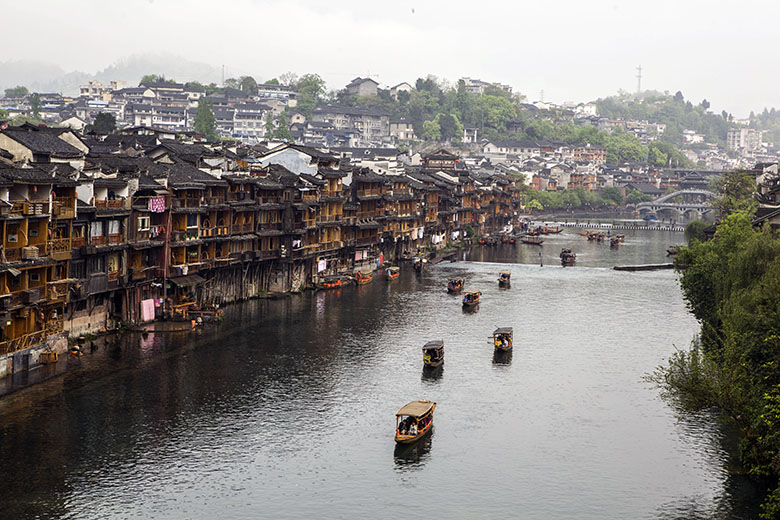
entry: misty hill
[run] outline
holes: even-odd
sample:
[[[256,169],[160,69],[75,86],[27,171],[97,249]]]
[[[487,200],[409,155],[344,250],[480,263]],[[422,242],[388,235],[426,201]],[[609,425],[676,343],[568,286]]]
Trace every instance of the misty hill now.
[[[56,64],[31,61],[14,61],[0,62],[0,90],[20,85],[26,86],[30,91],[45,92],[60,92],[65,95],[78,95],[80,85],[91,79],[95,79],[105,82],[112,80],[123,80],[135,86],[144,74],[158,74],[181,81],[199,81],[203,83],[221,82],[221,71],[220,67],[184,59],[171,54],[144,54],[130,56],[119,60],[115,63],[93,74],[77,71],[66,71]]]

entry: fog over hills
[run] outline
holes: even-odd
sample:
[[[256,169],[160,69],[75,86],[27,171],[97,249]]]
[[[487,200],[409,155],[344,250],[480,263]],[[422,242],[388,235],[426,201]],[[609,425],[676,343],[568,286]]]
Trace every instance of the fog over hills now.
[[[161,53],[132,55],[121,59],[109,66],[94,73],[79,71],[66,71],[56,64],[36,61],[23,60],[0,62],[0,90],[20,85],[26,86],[30,91],[47,92],[60,92],[65,95],[78,95],[80,85],[91,79],[95,79],[105,82],[113,80],[124,80],[130,85],[136,85],[144,74],[162,74],[167,77],[182,81],[196,80],[204,83],[221,82],[221,67],[188,60],[172,54]],[[227,77],[240,75],[234,67],[226,70]]]

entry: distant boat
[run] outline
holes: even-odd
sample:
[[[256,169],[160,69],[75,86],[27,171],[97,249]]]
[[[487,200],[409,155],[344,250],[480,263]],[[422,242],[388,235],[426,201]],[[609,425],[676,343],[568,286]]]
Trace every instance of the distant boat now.
[[[433,417],[433,413],[436,407],[436,402],[421,400],[411,402],[402,407],[396,414],[397,428],[396,426],[395,439],[396,443],[405,444],[413,443],[427,434],[432,427]]]
[[[358,271],[355,275],[355,280],[358,285],[365,285],[371,282],[373,278],[373,273],[369,271]]]
[[[448,281],[448,285],[447,289],[448,293],[455,294],[459,294],[462,290],[464,286],[464,279],[452,279]]]
[[[576,255],[569,249],[565,248],[561,250],[560,257],[562,265],[567,266],[574,265],[576,261]]]
[[[441,365],[444,360],[444,342],[441,340],[428,341],[422,348],[424,364],[425,366],[436,367]]]
[[[399,277],[400,275],[400,268],[396,266],[391,266],[386,268],[385,272],[386,274],[386,278],[389,280],[393,280]]]
[[[525,236],[521,238],[522,242],[527,244],[534,245],[542,245],[543,241],[544,241],[541,237],[535,236]]]
[[[499,274],[498,280],[499,286],[503,286],[506,287],[510,286],[511,272],[507,271],[501,271]]]
[[[501,328],[497,328],[493,333],[493,345],[496,350],[505,351],[510,351],[513,347],[513,328],[509,327],[505,327]]]
[[[465,291],[462,302],[464,307],[472,307],[478,305],[480,300],[481,292],[479,291]]]

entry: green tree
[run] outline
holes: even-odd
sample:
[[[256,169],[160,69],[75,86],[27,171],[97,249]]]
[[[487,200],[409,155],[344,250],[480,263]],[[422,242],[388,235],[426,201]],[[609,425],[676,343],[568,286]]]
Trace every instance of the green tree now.
[[[241,85],[241,81],[239,79],[235,78],[228,78],[224,80],[223,87],[227,89],[241,90],[240,89]]]
[[[208,141],[217,141],[218,139],[217,129],[215,117],[213,109],[213,102],[209,99],[204,97],[199,100],[195,119],[193,125],[193,129],[197,132],[204,135]]]
[[[283,113],[279,116],[278,125],[274,133],[273,138],[290,142],[292,142],[292,137],[290,133],[286,113],[282,112]]]
[[[652,200],[652,198],[650,195],[644,194],[640,191],[635,189],[631,189],[627,194],[626,199],[628,203],[633,204],[638,204],[642,202],[646,202]]]
[[[439,125],[441,139],[459,142],[462,140],[464,131],[463,126],[456,115],[454,115],[439,113],[433,121]]]
[[[623,204],[623,196],[619,188],[612,186],[608,186],[601,189],[601,195],[604,200],[609,200],[613,201],[617,205]]]
[[[8,113],[5,109],[1,109],[0,107],[0,119],[4,119],[8,118]]]
[[[98,134],[109,134],[116,131],[116,119],[113,114],[105,112],[100,112],[95,118],[94,122],[91,126],[91,130]]]
[[[266,85],[280,85],[280,81],[277,78],[273,78],[265,82]]]
[[[247,92],[253,95],[257,94],[258,88],[256,80],[251,76],[242,76],[239,81],[240,81],[239,87],[241,91]]]
[[[24,86],[15,86],[17,87],[9,88],[5,89],[5,97],[24,97],[28,95],[28,89]]]
[[[40,118],[40,112],[41,102],[39,93],[34,93],[30,101],[30,104],[32,112],[32,116],[35,118]]]
[[[318,103],[320,99],[325,92],[326,83],[318,74],[305,74],[297,80],[296,87],[298,93],[297,100],[297,108],[308,118]]]
[[[146,84],[155,83],[171,84],[175,84],[177,82],[173,79],[168,79],[163,75],[152,74],[148,74],[143,76],[139,83],[139,86]]]
[[[710,225],[701,220],[695,220],[690,222],[685,226],[685,230],[684,235],[686,240],[688,244],[692,244],[694,240],[699,241],[703,241],[705,238],[705,231]]]
[[[719,193],[719,197],[711,205],[720,213],[721,218],[734,213],[741,212],[752,215],[758,207],[754,197],[755,187],[755,178],[750,172],[739,170],[726,173],[716,182],[716,188]]]
[[[423,130],[421,135],[422,139],[429,140],[435,140],[437,141],[441,139],[441,129],[439,123],[434,120],[432,121],[425,121],[423,124]]]

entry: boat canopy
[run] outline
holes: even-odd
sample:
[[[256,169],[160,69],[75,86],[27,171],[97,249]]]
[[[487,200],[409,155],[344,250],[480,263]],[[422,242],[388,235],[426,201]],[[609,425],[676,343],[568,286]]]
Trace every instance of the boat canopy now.
[[[465,295],[472,295],[474,296],[481,295],[481,292],[476,290],[471,290],[469,291],[465,291],[463,294]]]
[[[445,347],[444,346],[444,344],[443,340],[433,340],[435,341],[430,341],[425,344],[422,348],[423,351],[428,350],[436,349]]]
[[[511,272],[507,271],[501,271],[499,274],[500,276],[505,277],[509,277],[511,276]]]
[[[427,401],[421,400],[423,401],[414,401],[407,404],[397,411],[396,416],[398,417],[405,416],[409,416],[417,418],[427,414],[432,411],[436,404],[435,402]]]
[[[512,335],[513,333],[513,328],[511,327],[506,327],[502,328],[498,328],[494,331],[493,336],[500,335]]]

